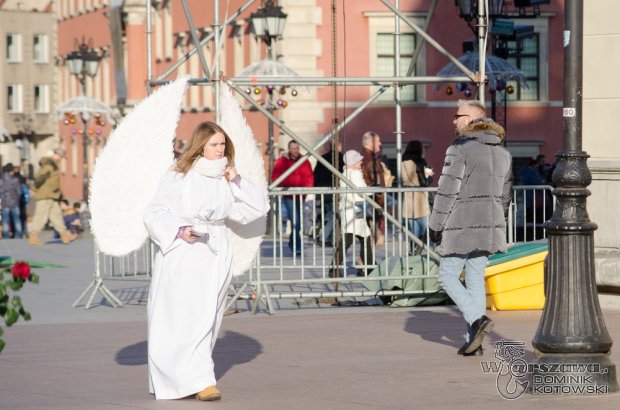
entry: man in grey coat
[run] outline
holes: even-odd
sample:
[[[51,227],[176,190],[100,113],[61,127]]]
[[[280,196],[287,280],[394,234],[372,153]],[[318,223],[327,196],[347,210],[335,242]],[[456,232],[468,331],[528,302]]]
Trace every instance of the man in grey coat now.
[[[489,255],[507,251],[506,234],[506,220],[511,199],[512,182],[511,155],[502,145],[505,135],[504,129],[485,116],[485,108],[480,102],[473,100],[460,100],[454,120],[457,138],[447,150],[429,224],[430,239],[437,244],[436,250],[441,256],[439,272],[439,281],[446,292],[457,305],[468,325],[468,340],[456,353],[466,356],[481,355],[483,337],[493,329],[493,322],[486,315],[486,302],[484,272]],[[461,283],[460,276],[465,268],[465,286]]]

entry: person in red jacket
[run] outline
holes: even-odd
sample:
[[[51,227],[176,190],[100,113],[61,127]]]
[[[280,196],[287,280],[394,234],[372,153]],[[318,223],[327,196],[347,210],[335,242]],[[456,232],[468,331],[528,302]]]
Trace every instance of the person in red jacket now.
[[[292,252],[296,254],[301,254],[302,246],[300,231],[301,227],[300,220],[302,216],[303,202],[303,195],[283,196],[282,203],[292,224],[292,229],[288,245]],[[314,187],[314,178],[311,166],[308,161],[305,161],[279,184],[280,187]],[[272,174],[272,181],[276,180],[297,162],[301,157],[299,144],[292,140],[288,144],[288,153],[283,155],[275,162]]]

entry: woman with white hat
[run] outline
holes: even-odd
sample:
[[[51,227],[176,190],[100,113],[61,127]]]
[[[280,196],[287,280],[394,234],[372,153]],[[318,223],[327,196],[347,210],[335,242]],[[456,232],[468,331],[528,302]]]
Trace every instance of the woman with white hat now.
[[[343,256],[354,242],[354,237],[358,240],[360,245],[359,254],[362,264],[366,266],[374,264],[373,252],[371,238],[371,231],[366,220],[366,209],[371,206],[365,202],[363,195],[351,192],[343,194],[340,206],[341,227],[344,241],[340,238],[336,238],[339,242],[335,253],[332,271],[332,277],[338,276],[338,267],[342,264]],[[362,162],[363,158],[361,154],[354,150],[348,150],[344,156],[344,174],[356,187],[363,188],[367,187],[362,171]],[[364,276],[364,270],[360,268],[358,271],[358,276]],[[349,188],[342,180],[339,185],[343,188]]]

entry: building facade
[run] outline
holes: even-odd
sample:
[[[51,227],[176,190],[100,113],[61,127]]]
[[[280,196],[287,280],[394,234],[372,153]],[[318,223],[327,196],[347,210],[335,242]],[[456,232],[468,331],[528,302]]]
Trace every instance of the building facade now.
[[[53,146],[57,133],[54,97],[56,93],[54,54],[56,35],[55,21],[48,1],[20,2],[9,1],[0,3],[0,47],[3,53],[0,63],[0,127],[4,128],[4,136],[0,145],[0,163],[5,164],[10,162],[16,165],[21,164],[25,174],[31,175],[37,166],[38,159],[45,151]]]
[[[588,209],[590,217],[599,226],[595,234],[595,246],[599,252],[616,254],[615,257],[602,261],[606,266],[601,265],[597,271],[602,274],[616,277],[615,285],[620,287],[620,234],[620,214],[617,210],[616,201],[620,196],[620,146],[617,141],[615,119],[620,109],[620,87],[614,78],[620,67],[620,30],[614,18],[616,11],[620,11],[618,2],[611,0],[603,0],[595,2],[584,2],[584,41],[583,74],[584,78],[583,87],[584,96],[583,105],[583,148],[590,156],[588,164],[592,174],[592,183],[590,188],[592,195],[588,200]]]

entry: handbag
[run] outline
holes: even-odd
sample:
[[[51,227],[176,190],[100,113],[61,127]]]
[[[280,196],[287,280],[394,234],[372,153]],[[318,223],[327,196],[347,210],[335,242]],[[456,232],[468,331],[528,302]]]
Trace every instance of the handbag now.
[[[358,219],[364,219],[365,217],[364,205],[364,201],[356,201],[355,203],[354,201],[355,218]]]

